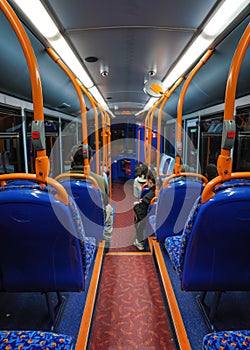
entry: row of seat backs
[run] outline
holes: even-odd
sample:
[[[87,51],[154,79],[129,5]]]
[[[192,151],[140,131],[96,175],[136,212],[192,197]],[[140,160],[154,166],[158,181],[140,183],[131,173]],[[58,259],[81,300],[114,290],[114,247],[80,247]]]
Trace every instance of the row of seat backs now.
[[[0,225],[1,229],[0,242],[0,269],[1,273],[0,290],[5,291],[22,292],[27,291],[32,292],[38,291],[42,292],[57,291],[84,291],[86,278],[96,250],[95,241],[86,237],[78,210],[74,201],[69,196],[69,206],[56,199],[54,191],[47,186],[41,186],[28,181],[13,181],[0,188]]]
[[[67,192],[75,201],[77,205],[83,224],[86,235],[90,237],[94,237],[97,242],[102,242],[105,228],[104,206],[102,198],[102,195],[100,190],[92,186],[91,182],[86,181],[81,179],[77,179],[71,178],[72,179],[61,180],[60,182]]]
[[[157,241],[164,242],[167,237],[181,234],[188,216],[196,199],[201,193],[203,189],[203,185],[201,181],[197,181],[182,177],[177,177],[166,187],[161,187],[158,197],[156,205],[155,214],[155,223],[154,227]]]
[[[193,208],[185,225],[182,235],[170,237],[166,239],[166,247],[173,263],[180,275],[181,281],[181,288],[184,290],[197,291],[250,290],[250,261],[249,257],[250,233],[249,229],[250,225],[250,180],[232,180],[224,183],[215,189],[215,196],[203,203],[199,197]]]

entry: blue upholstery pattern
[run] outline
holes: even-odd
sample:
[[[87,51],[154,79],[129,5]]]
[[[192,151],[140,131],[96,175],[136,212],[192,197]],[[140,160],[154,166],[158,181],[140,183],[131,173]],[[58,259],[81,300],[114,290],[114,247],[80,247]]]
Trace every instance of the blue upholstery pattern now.
[[[82,254],[83,262],[83,266],[85,270],[85,280],[88,276],[88,273],[95,255],[96,249],[96,241],[94,237],[86,237],[85,234],[82,223],[79,211],[78,212],[77,206],[73,200],[72,199],[69,203],[72,214],[73,219],[77,227],[77,231],[79,235],[78,237],[80,241],[80,243]]]
[[[183,268],[184,259],[186,248],[187,242],[191,233],[194,222],[201,204],[201,196],[197,198],[196,202],[195,202],[186,222],[182,235],[167,237],[165,240],[164,244],[173,265],[177,272],[181,275]]]
[[[234,331],[224,331],[207,334],[203,339],[203,350],[233,350],[237,349],[241,350],[250,349],[250,331],[248,330],[236,330]]]
[[[71,337],[67,335],[38,331],[22,331],[14,330],[9,331],[0,331],[0,350],[19,350],[23,349],[28,350],[34,350],[39,349],[48,350],[52,349],[65,350],[73,350],[73,342]]]

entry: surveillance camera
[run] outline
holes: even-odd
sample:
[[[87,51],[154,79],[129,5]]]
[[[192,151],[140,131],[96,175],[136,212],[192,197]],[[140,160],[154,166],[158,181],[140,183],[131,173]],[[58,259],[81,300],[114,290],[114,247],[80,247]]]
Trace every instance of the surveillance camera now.
[[[100,74],[104,77],[109,75],[109,68],[106,66],[102,66],[100,69]]]
[[[101,75],[104,76],[108,76],[109,74],[110,73],[106,70],[102,71],[101,70]]]
[[[148,75],[152,77],[153,76],[157,73],[156,72],[155,70],[149,70],[148,73]]]

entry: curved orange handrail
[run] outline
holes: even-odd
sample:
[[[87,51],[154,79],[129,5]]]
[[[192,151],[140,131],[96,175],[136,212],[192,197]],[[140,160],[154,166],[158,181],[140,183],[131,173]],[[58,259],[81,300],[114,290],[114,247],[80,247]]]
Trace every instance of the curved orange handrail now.
[[[235,173],[231,173],[230,179],[224,178],[222,176],[218,176],[210,181],[206,186],[203,191],[202,196],[202,203],[204,203],[210,199],[214,197],[215,193],[214,192],[214,187],[217,185],[223,184],[222,183],[232,179],[249,179],[250,181],[250,172],[237,172]]]
[[[43,102],[42,89],[40,75],[36,58],[32,47],[29,39],[20,21],[15,13],[11,7],[6,0],[0,0],[0,7],[11,25],[17,36],[25,57],[29,71],[31,83],[33,104],[34,108],[34,121],[44,121]],[[46,154],[46,149],[37,151],[36,164],[36,176],[39,181],[44,181],[48,175],[49,171],[49,160]]]
[[[249,23],[243,34],[240,40],[233,57],[229,72],[227,81],[225,97],[224,120],[230,120],[230,121],[234,120],[234,109],[236,89],[241,64],[250,42],[250,25]],[[221,153],[218,158],[217,165],[219,175],[228,179],[229,179],[232,171],[232,159],[230,154],[230,150],[221,148]]]
[[[184,78],[182,77],[180,77],[172,87],[165,93],[164,92],[164,97],[162,101],[162,103],[159,109],[157,123],[157,145],[156,164],[156,179],[158,180],[161,175],[159,174],[160,158],[160,149],[161,129],[161,124],[163,112],[163,110],[167,101],[172,94],[181,83],[182,82]],[[156,196],[158,196],[159,189],[159,185],[157,180],[156,185]]]
[[[159,105],[163,100],[164,99],[164,95],[163,94],[155,103],[148,112],[146,117],[145,119],[145,123],[144,142],[144,159],[145,159],[148,166],[150,169],[151,163],[151,158],[152,144],[152,140],[153,120],[155,111]],[[147,137],[148,134],[148,139]]]
[[[74,178],[90,180],[92,183],[94,188],[99,189],[98,183],[97,182],[95,178],[89,175],[80,173],[62,173],[55,177],[56,182],[57,181],[61,179],[68,178]]]
[[[179,174],[181,169],[181,157],[180,155],[182,151],[182,112],[185,94],[188,87],[191,81],[200,68],[205,64],[212,54],[214,50],[210,49],[202,56],[202,57],[195,67],[192,70],[188,76],[184,84],[183,85],[180,95],[178,103],[177,115],[176,126],[176,146],[177,150],[176,161],[174,168],[174,173]]]
[[[65,65],[58,55],[55,53],[53,49],[49,47],[48,49],[47,47],[47,51],[51,57],[64,71],[68,76],[72,82],[74,86],[77,93],[80,105],[81,110],[82,122],[82,143],[86,145],[88,145],[88,139],[87,124],[86,111],[86,107],[82,93],[78,83],[77,84],[76,78],[69,68]],[[89,164],[89,160],[88,158],[84,158],[84,172],[85,174],[89,174],[90,170]]]
[[[181,177],[195,177],[200,179],[203,180],[203,184],[206,185],[208,182],[207,178],[204,176],[200,174],[196,173],[188,172],[189,173],[182,172],[178,174],[172,174],[164,180],[163,184],[162,186],[164,190],[167,186],[168,186],[171,179]]]
[[[232,121],[234,118],[234,108],[236,89],[240,68],[246,51],[247,51],[250,41],[250,24],[248,24],[239,42],[234,54],[228,75],[227,83],[226,88],[225,99],[224,120],[228,120]],[[232,173],[232,158],[230,154],[230,149],[225,149],[221,148],[221,153],[218,158],[217,165],[219,176],[209,182],[205,189],[202,195],[202,204],[214,196],[213,190],[215,185],[226,181],[231,179],[246,178],[250,178],[250,172],[242,172]]]
[[[39,181],[38,181],[36,176],[35,174],[19,173],[16,173],[12,174],[6,174],[0,175],[0,178],[1,186],[4,186],[6,181],[11,180],[15,180],[19,179],[24,180],[29,180],[34,181],[38,183],[42,183],[51,185],[52,187],[56,189],[57,192],[55,196],[56,198],[66,205],[68,205],[68,195],[65,189],[57,181],[53,179],[48,177],[43,180]]]
[[[97,103],[90,93],[89,92],[77,78],[77,82],[82,90],[86,95],[88,98],[90,102],[94,112],[95,128],[95,146],[96,154],[95,152],[96,164],[96,173],[99,174],[100,174],[100,165],[99,146],[99,123],[97,111],[96,109]]]

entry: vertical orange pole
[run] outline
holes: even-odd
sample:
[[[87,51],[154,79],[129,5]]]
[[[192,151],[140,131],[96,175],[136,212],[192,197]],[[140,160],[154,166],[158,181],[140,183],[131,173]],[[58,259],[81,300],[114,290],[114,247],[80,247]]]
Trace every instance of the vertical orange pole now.
[[[62,61],[58,55],[56,54],[52,48],[47,48],[47,51],[52,58],[65,72],[69,77],[73,84],[77,93],[80,105],[81,110],[82,122],[82,142],[84,145],[88,145],[88,138],[87,125],[86,108],[83,96],[80,88],[75,76],[74,75],[70,70]],[[89,174],[90,170],[89,164],[89,160],[88,158],[84,158],[84,174]]]
[[[86,88],[82,85],[78,79],[77,78],[77,82],[84,93],[85,93],[88,98],[90,102],[94,112],[95,130],[95,145],[96,155],[95,153],[96,161],[96,173],[99,174],[100,174],[100,165],[99,146],[99,125],[98,116],[97,112],[96,107],[97,102],[95,100]]]
[[[138,164],[140,164],[140,151],[141,139],[140,141],[141,136],[141,132],[142,131],[138,130],[138,143],[137,141],[138,149],[138,159],[137,157],[138,161]]]
[[[178,103],[177,117],[176,126],[176,153],[177,151],[175,166],[174,165],[174,170],[175,174],[179,175],[181,167],[180,163],[182,150],[182,112],[184,99],[186,91],[191,81],[200,68],[204,65],[212,54],[214,50],[208,50],[193,69],[188,76],[188,77],[185,82],[181,91]]]
[[[234,120],[234,109],[236,89],[237,85],[240,68],[246,51],[247,51],[250,41],[250,25],[249,23],[246,29],[242,36],[234,54],[232,62],[230,68],[226,87],[225,100],[224,116],[224,120],[230,120],[230,121]],[[230,149],[225,149],[221,148],[221,153],[218,158],[217,165],[219,175],[223,178],[230,178],[232,170],[232,159],[230,153]]]
[[[0,7],[6,17],[10,23],[17,36],[25,56],[27,64],[29,71],[31,81],[32,95],[34,110],[34,121],[44,121],[43,102],[42,89],[40,75],[35,55],[29,39],[20,21],[15,13],[11,7],[6,0],[0,0]],[[47,178],[49,171],[49,160],[46,154],[46,149],[42,149],[37,151],[36,162],[36,173],[37,179],[43,181]]]
[[[156,177],[157,181],[156,192],[156,196],[158,196],[159,186],[159,176],[160,156],[160,150],[161,130],[161,125],[163,110],[165,105],[167,101],[171,95],[181,83],[183,81],[183,77],[180,77],[177,81],[164,95],[164,97],[158,113],[157,128],[157,148],[156,167]]]

